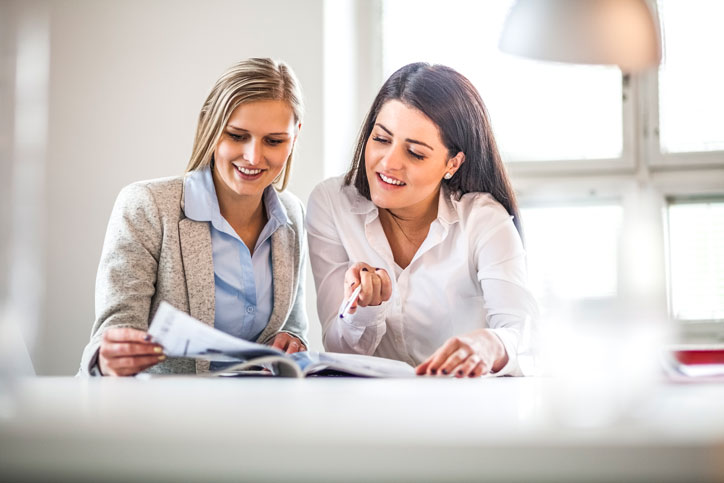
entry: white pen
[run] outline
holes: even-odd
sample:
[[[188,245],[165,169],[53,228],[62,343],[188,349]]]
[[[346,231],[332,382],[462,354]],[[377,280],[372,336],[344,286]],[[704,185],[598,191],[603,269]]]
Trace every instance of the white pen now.
[[[340,310],[339,318],[344,318],[344,316],[348,314],[348,311],[353,303],[359,295],[361,291],[361,283],[352,293],[348,299],[344,302]]]

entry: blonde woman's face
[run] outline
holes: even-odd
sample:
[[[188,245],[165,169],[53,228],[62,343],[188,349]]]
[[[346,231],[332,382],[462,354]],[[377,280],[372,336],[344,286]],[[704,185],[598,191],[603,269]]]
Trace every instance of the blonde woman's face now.
[[[270,100],[245,103],[237,107],[232,113],[214,151],[214,178],[217,194],[221,198],[233,200],[247,199],[255,202],[259,201],[265,188],[271,184],[282,171],[294,145],[300,125],[295,122],[294,114],[290,105],[283,101]]]

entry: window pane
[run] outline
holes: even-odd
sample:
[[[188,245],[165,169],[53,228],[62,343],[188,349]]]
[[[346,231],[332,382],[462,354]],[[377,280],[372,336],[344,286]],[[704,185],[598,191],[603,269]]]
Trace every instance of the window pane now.
[[[724,30],[721,25],[724,14],[724,3],[720,0],[702,0],[668,1],[658,2],[664,35],[664,61],[659,72],[660,106],[660,140],[662,152],[693,152],[717,150],[724,150],[724,130],[721,116],[724,111],[724,64],[721,51],[724,44]]]
[[[620,71],[616,67],[583,66],[535,61],[501,53],[497,47],[500,32],[512,0],[449,0],[443,3],[436,0],[383,0],[383,67],[385,78],[405,64],[418,61],[446,64],[461,72],[475,84],[489,110],[499,146],[505,161],[572,160],[618,158],[622,151],[622,92]]]
[[[524,208],[521,213],[526,241],[530,285],[537,299],[545,306],[555,302],[595,298],[615,297],[617,293],[618,244],[622,219],[622,208],[617,205],[599,205],[595,206],[579,206]]]
[[[724,202],[706,203],[673,204],[668,207],[671,290],[671,300],[673,316],[681,320],[724,320]]]

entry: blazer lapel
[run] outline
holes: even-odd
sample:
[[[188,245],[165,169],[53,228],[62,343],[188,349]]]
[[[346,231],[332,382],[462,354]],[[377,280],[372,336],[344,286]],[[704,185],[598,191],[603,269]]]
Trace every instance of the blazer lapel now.
[[[215,315],[215,291],[212,250],[210,232],[208,222],[199,222],[186,218],[179,222],[179,235],[187,289],[190,315],[213,328]],[[209,362],[197,360],[196,365],[197,372],[208,372]]]
[[[271,235],[271,249],[273,285],[273,307],[269,322],[256,341],[262,343],[267,343],[283,326],[291,307],[293,288],[296,284],[297,274],[293,268],[299,263],[295,258],[295,251],[291,248],[295,246],[295,231],[288,225],[282,225]]]

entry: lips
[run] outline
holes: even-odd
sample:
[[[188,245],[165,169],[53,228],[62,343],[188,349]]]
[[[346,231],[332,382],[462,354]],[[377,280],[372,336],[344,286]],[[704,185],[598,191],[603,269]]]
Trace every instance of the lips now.
[[[244,179],[255,179],[261,176],[261,174],[265,171],[264,169],[243,167],[244,166],[233,165],[237,172]]]
[[[392,187],[401,187],[407,185],[404,182],[388,175],[383,174],[378,172],[377,175],[378,179],[383,183]]]

